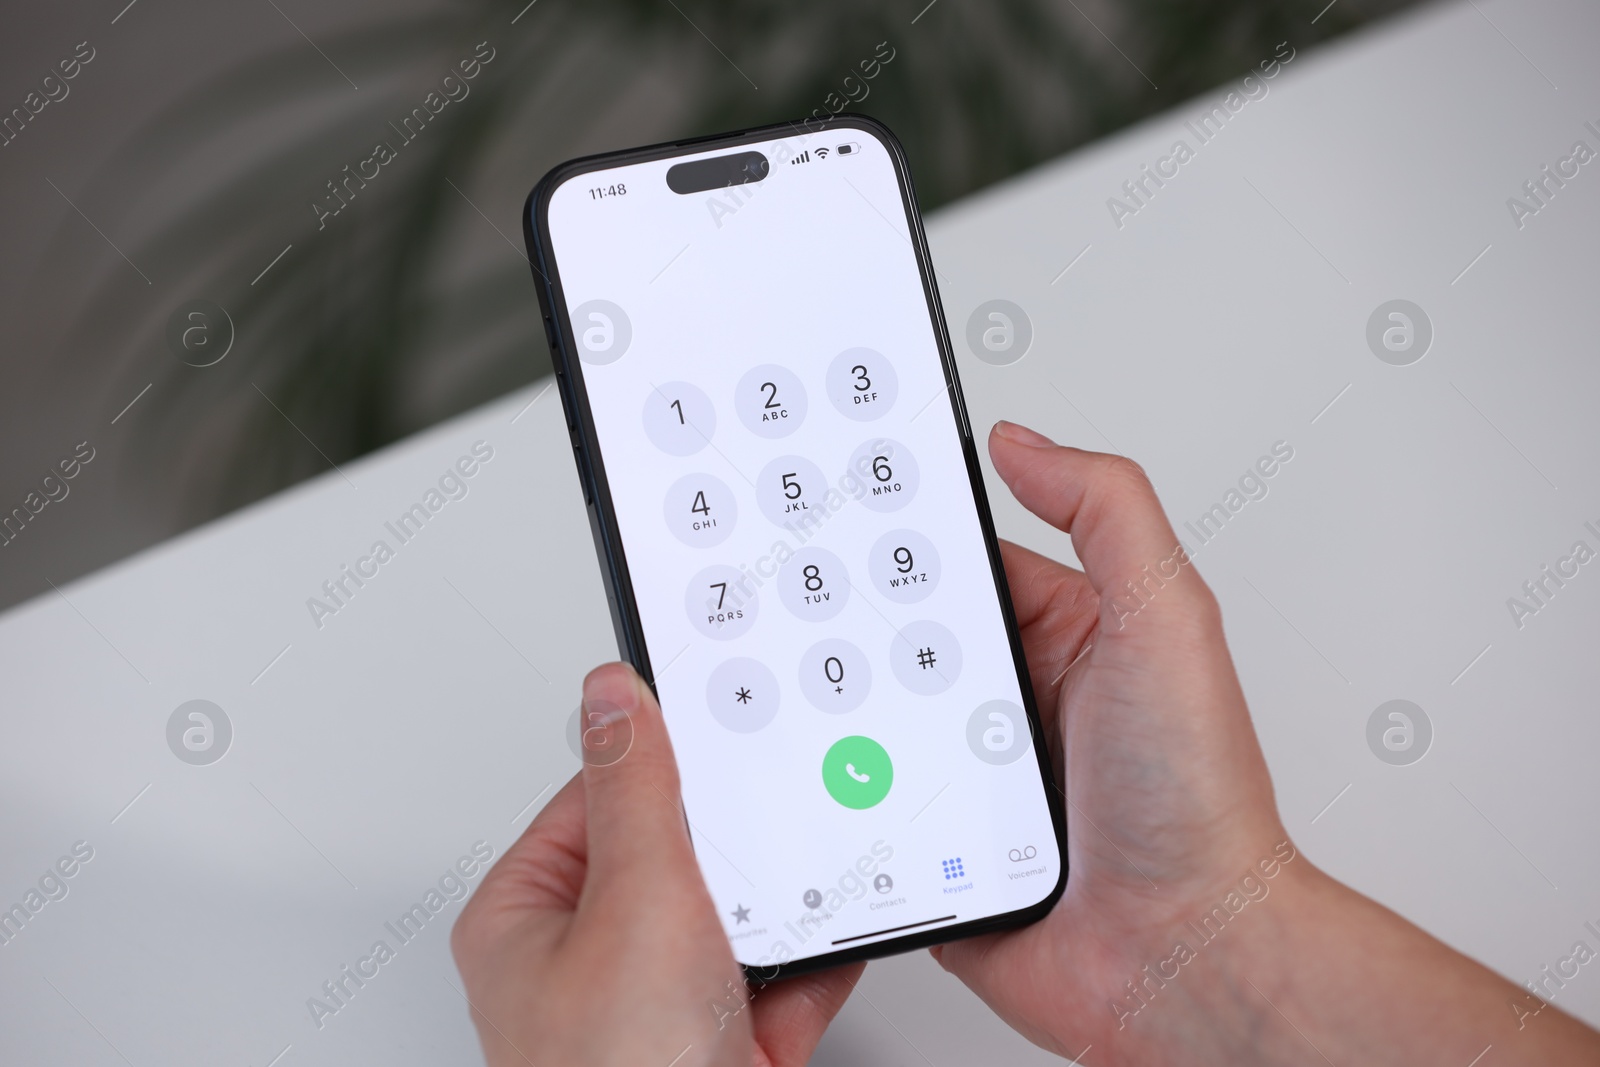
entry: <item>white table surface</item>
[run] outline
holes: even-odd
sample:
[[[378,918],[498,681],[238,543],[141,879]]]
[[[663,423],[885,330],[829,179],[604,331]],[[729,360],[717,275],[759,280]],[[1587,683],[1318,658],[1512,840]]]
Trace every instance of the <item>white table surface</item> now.
[[[1519,630],[1505,602],[1600,523],[1596,277],[1600,277],[1600,162],[1588,165],[1519,230],[1505,201],[1581,138],[1600,150],[1600,10],[1590,3],[1485,1],[1432,8],[1296,60],[1119,230],[1105,203],[1229,88],[938,213],[928,227],[974,424],[1017,418],[1077,445],[1122,450],[1147,464],[1177,525],[1199,516],[1280,439],[1295,456],[1196,558],[1217,593],[1290,832],[1317,863],[1519,982],[1534,976],[1600,923],[1600,723],[1597,718],[1600,563],[1589,564]],[[480,838],[501,851],[534,813],[530,801],[577,767],[562,735],[584,671],[616,651],[558,401],[542,383],[21,606],[0,617],[0,907],[8,907],[80,839],[95,854],[0,952],[0,1062],[23,1064],[428,1064],[472,1062],[476,1046],[447,949],[448,908],[319,1031],[305,1003]],[[920,953],[875,964],[816,1056],[821,1064],[1047,1063]],[[463,500],[451,503],[320,631],[304,604],[478,439],[496,449]],[[978,363],[961,342],[972,309],[997,296],[1026,308],[1037,334],[1027,357],[1007,368]],[[1422,305],[1437,332],[1427,357],[1406,368],[1380,363],[1364,341],[1369,313],[1397,296]],[[1364,739],[1370,712],[1397,696],[1422,705],[1436,730],[1428,756],[1405,768],[1379,762]],[[225,759],[204,768],[179,762],[165,744],[168,715],[196,697],[224,707],[236,733]],[[1066,539],[1021,512],[989,472],[1002,534],[1065,556]],[[1600,1023],[1600,968],[1584,968],[1554,1001]]]

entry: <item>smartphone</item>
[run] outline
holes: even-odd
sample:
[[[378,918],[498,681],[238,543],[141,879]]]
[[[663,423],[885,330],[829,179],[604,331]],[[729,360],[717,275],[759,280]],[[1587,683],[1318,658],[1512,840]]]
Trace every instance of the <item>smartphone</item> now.
[[[1064,825],[905,156],[886,126],[862,116],[843,115],[573,160],[552,169],[529,194],[523,225],[620,648],[658,695],[681,771],[683,807],[700,866],[738,962],[763,980],[1022,924],[1046,914],[1065,887]]]

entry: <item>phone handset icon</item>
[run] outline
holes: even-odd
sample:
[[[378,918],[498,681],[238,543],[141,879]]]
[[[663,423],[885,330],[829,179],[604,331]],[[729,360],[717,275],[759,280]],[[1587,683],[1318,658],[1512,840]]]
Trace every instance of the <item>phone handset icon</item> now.
[[[844,807],[857,810],[869,809],[883,801],[890,791],[894,778],[894,768],[889,755],[879,743],[865,736],[855,735],[841,738],[829,748],[822,761],[822,783],[833,800]]]

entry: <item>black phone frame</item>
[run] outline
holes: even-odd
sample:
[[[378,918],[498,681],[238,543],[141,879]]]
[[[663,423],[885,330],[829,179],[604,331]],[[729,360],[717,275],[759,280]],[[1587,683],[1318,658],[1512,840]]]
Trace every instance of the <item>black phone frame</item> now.
[[[523,231],[582,488],[619,648],[654,692],[655,685],[611,494],[548,228],[549,199],[557,187],[578,175],[627,165],[744,146],[790,135],[803,141],[824,131],[857,129],[877,137],[886,146],[894,166],[921,279],[1007,634],[1061,861],[1060,875],[1048,896],[1025,908],[772,965],[741,964],[749,982],[759,985],[808,972],[1026,925],[1047,915],[1065,891],[1068,873],[1064,794],[1053,773],[993,521],[906,156],[899,139],[881,121],[855,112],[832,115],[576,158],[553,167],[532,188],[522,211]]]

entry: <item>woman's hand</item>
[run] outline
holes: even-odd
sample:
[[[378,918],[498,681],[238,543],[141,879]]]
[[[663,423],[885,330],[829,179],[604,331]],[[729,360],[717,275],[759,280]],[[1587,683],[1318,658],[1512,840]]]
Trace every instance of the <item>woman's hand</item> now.
[[[452,931],[452,946],[490,1067],[566,1065],[635,1067],[798,1066],[804,1064],[861,973],[861,965],[764,986],[745,983],[695,862],[680,805],[678,773],[656,699],[630,667],[611,663],[592,672],[584,683],[585,767],[548,804],[485,878]]]
[[[1271,783],[1226,646],[1215,599],[1184,554],[1141,468],[1125,458],[1060,447],[1021,426],[1000,422],[989,439],[995,467],[1024,507],[1069,533],[1086,571],[1074,570],[1013,544],[1002,544],[1007,574],[1047,738],[1065,765],[1070,876],[1065,896],[1048,917],[1029,928],[943,946],[934,955],[1035,1043],[1070,1057],[1091,1044],[1107,1046],[1142,1010],[1127,986],[1172,957],[1185,920],[1198,920],[1252,873],[1256,884],[1273,887],[1304,860],[1284,864],[1276,850],[1287,839],[1275,811]],[[1270,883],[1257,865],[1264,860],[1276,871]]]
[[[1600,1035],[1439,942],[1393,913],[1333,880],[1296,853],[1279,819],[1269,776],[1223,636],[1217,602],[1189,562],[1142,471],[1128,459],[1060,447],[1028,429],[1001,422],[989,439],[995,468],[1024,507],[1071,535],[1083,573],[1011,544],[1003,545],[1008,578],[1046,731],[1065,774],[1070,874],[1065,894],[1049,916],[1030,927],[935,948],[934,954],[1020,1032],[1042,1046],[1100,1067],[1115,1064],[1479,1064],[1600,1064]]]
[[[942,946],[933,953],[1019,1031],[1045,1048],[1104,1067],[1114,1064],[1575,1064],[1600,1062],[1600,1036],[1317,870],[1290,845],[1276,811],[1270,780],[1224,640],[1216,602],[1184,554],[1141,470],[1126,459],[1059,447],[1031,431],[1002,422],[989,441],[996,468],[1024,506],[1072,535],[1084,573],[1006,543],[1005,561],[1033,682],[1057,764],[1065,767],[1070,875],[1065,895],[1049,916],[1028,928]],[[680,808],[677,771],[657,703],[630,668],[609,664],[585,680],[586,751],[624,756],[590,759],[486,877],[456,925],[452,944],[491,1067],[567,1064],[679,1067],[804,1064],[861,973],[861,965],[754,988],[742,979],[695,863]]]

